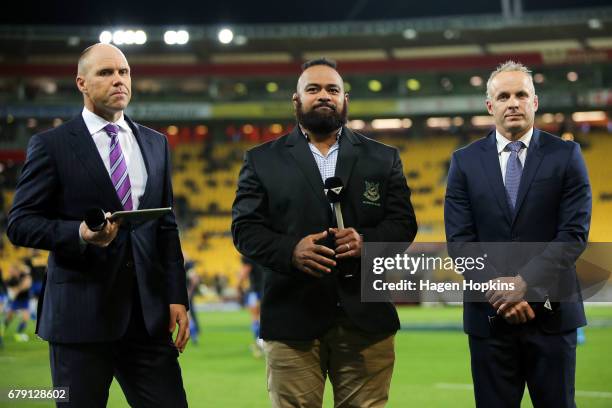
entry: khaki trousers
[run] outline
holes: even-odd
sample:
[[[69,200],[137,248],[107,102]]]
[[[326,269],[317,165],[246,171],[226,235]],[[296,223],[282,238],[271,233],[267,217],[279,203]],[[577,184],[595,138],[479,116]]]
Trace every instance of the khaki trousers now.
[[[394,334],[370,334],[357,329],[347,318],[343,318],[320,339],[309,341],[266,341],[264,346],[267,362],[267,381],[269,394],[273,408],[287,408],[292,407],[317,408],[322,406],[325,382],[328,374],[333,388],[335,408],[383,408],[387,402],[395,357],[394,348]]]

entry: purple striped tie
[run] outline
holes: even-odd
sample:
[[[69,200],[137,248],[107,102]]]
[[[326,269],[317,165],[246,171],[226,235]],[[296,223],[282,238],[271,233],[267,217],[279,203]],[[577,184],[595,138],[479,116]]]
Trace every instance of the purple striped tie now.
[[[126,162],[122,152],[118,137],[119,127],[112,123],[110,123],[104,127],[104,129],[110,138],[110,173],[112,182],[123,207],[123,209],[128,211],[133,209],[133,205],[131,193],[131,185]]]

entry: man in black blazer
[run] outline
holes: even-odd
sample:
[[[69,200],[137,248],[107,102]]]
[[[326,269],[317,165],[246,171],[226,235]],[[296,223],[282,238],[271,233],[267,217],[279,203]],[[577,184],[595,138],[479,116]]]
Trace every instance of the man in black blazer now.
[[[79,61],[76,82],[85,99],[82,114],[58,127],[33,136],[29,143],[26,160],[17,186],[13,206],[9,213],[8,236],[14,244],[50,251],[46,281],[37,330],[38,335],[49,342],[52,379],[55,387],[69,387],[70,402],[61,407],[105,407],[113,375],[118,380],[130,405],[138,407],[178,407],[187,405],[178,360],[178,351],[183,351],[189,336],[185,274],[177,227],[173,213],[155,220],[139,223],[107,221],[101,230],[93,231],[82,221],[90,208],[105,209],[107,218],[114,211],[166,207],[173,205],[168,143],[163,135],[133,122],[123,114],[131,95],[130,67],[122,52],[112,45],[96,44],[83,52]],[[179,330],[174,344],[171,336],[178,322]]]
[[[360,258],[363,242],[411,242],[416,235],[417,225],[397,149],[381,144],[354,132],[345,126],[348,106],[348,96],[344,91],[342,79],[331,61],[323,59],[305,63],[293,99],[298,124],[292,132],[248,151],[239,178],[233,209],[232,231],[236,247],[243,254],[266,268],[261,309],[261,336],[264,340],[267,357],[269,395],[275,407],[320,407],[327,375],[334,386],[335,406],[381,407],[386,403],[394,361],[394,335],[400,326],[396,310],[391,303],[361,303],[360,298]],[[332,208],[324,192],[324,180],[334,176],[339,177],[344,187],[340,210],[347,228],[337,229]]]
[[[515,285],[515,290],[492,290],[479,302],[464,302],[464,328],[469,337],[469,342],[476,403],[478,407],[519,407],[527,383],[534,407],[575,407],[574,396],[576,329],[587,324],[575,274],[575,261],[588,239],[591,211],[591,190],[585,165],[578,145],[534,128],[534,115],[539,105],[530,73],[522,64],[508,61],[492,73],[487,85],[487,109],[495,119],[496,129],[485,137],[453,153],[449,171],[445,205],[446,237],[450,248],[458,248],[463,243],[475,242],[488,243],[507,242],[505,251],[495,250],[503,260],[488,277],[466,274],[466,278],[480,281],[497,279],[501,282]],[[558,291],[559,287],[565,287],[565,295]]]

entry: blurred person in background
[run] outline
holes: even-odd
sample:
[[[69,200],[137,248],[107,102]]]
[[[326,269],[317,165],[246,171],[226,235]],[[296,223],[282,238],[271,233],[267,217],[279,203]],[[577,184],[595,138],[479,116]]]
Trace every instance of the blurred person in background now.
[[[5,320],[6,305],[8,300],[7,288],[4,280],[2,268],[0,266],[0,349],[4,347]]]
[[[185,268],[187,275],[187,291],[189,304],[190,328],[190,332],[191,340],[195,346],[198,343],[200,331],[200,327],[194,303],[194,298],[200,293],[199,288],[202,282],[201,278],[195,269],[195,263],[185,257]]]
[[[17,315],[19,320],[15,335],[15,340],[19,342],[28,341],[29,337],[25,331],[30,318],[30,311],[29,307],[30,297],[30,289],[32,285],[32,281],[29,270],[26,266],[22,266],[15,264],[11,264],[8,270],[8,277],[6,284],[8,296],[10,301],[5,323],[6,329]]]
[[[263,275],[262,268],[249,259],[243,256],[241,259],[241,269],[237,285],[238,287],[238,292],[242,294],[244,304],[249,310],[251,318],[251,329],[253,336],[253,342],[251,346],[251,351],[254,357],[258,358],[263,355],[263,341],[260,337],[260,303],[262,295]],[[244,292],[244,286],[248,286]]]
[[[38,301],[41,297],[46,270],[46,257],[41,255],[40,250],[32,249],[28,257],[23,260],[24,264],[29,268],[32,281],[32,285],[30,291],[30,303],[29,307],[32,320],[37,320]]]

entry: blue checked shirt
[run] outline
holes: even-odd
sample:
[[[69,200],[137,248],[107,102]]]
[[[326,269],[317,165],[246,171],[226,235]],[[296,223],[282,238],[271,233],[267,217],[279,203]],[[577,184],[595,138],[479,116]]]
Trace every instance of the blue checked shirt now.
[[[336,136],[336,141],[329,150],[327,156],[324,156],[310,141],[308,144],[321,175],[323,183],[324,183],[326,179],[335,176],[335,171],[339,149],[339,142],[342,130],[341,127]],[[300,127],[303,134],[308,140],[309,138],[304,128]]]

